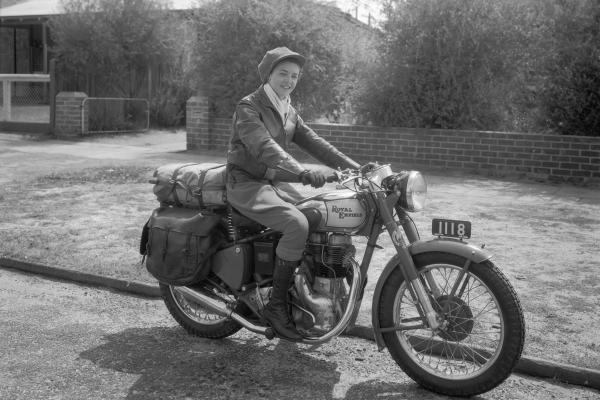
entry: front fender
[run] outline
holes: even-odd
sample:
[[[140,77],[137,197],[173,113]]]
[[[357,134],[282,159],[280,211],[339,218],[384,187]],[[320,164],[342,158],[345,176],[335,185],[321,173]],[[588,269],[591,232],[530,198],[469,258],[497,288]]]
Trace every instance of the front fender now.
[[[447,238],[422,240],[411,243],[408,248],[410,253],[413,257],[422,253],[437,252],[447,253],[463,257],[475,263],[480,263],[491,258],[493,256],[483,249],[463,241]],[[372,324],[375,338],[379,351],[383,350],[386,347],[380,330],[379,319],[379,306],[382,289],[384,284],[393,271],[399,264],[399,256],[392,257],[380,275],[377,282],[372,301]]]

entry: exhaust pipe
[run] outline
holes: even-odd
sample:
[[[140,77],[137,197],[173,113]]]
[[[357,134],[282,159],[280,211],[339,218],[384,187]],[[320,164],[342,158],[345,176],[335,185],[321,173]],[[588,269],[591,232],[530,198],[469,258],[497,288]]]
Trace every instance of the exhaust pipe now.
[[[194,300],[209,310],[223,317],[232,319],[250,331],[264,335],[269,340],[273,339],[275,336],[272,328],[256,325],[231,309],[224,301],[207,296],[202,293],[185,286],[171,286],[171,289]],[[360,267],[356,261],[352,261],[353,277],[348,300],[348,305],[341,318],[333,329],[321,336],[317,337],[306,337],[299,342],[313,345],[323,343],[341,334],[348,326],[353,318],[353,314],[358,311],[358,307],[360,307],[360,300],[358,300],[362,278]]]
[[[210,311],[225,318],[230,318],[252,332],[262,334],[269,339],[273,339],[274,337],[273,329],[262,326],[255,325],[242,316],[231,309],[224,301],[210,297],[186,286],[171,286],[172,290],[177,292],[184,296],[192,299]]]

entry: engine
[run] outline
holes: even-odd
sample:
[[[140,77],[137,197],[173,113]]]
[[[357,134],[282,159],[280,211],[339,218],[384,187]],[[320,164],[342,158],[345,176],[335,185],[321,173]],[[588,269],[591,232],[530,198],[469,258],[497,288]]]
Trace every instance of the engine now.
[[[294,286],[293,317],[298,329],[303,330],[310,334],[320,335],[332,329],[340,319],[347,304],[348,296],[347,282],[351,282],[352,276],[352,263],[354,263],[355,248],[349,235],[337,233],[317,232],[311,234],[307,242],[306,252],[298,272],[295,277]]]
[[[333,279],[346,277],[351,269],[348,263],[349,259],[355,256],[355,248],[349,235],[323,232],[318,232],[310,235],[308,240],[306,252],[308,256],[313,257],[314,272],[316,277],[323,277]]]

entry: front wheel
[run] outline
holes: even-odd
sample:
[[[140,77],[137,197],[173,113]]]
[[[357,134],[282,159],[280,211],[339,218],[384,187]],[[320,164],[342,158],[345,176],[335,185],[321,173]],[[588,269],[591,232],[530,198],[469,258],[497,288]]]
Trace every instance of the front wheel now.
[[[419,278],[427,290],[441,325],[437,330],[433,331],[424,324],[414,300],[399,268],[395,269],[384,284],[379,301],[379,320],[385,343],[394,359],[407,375],[425,388],[438,393],[454,396],[471,396],[491,390],[505,380],[509,376],[520,357],[524,343],[525,325],[522,311],[517,295],[507,279],[495,265],[489,261],[468,264],[467,272],[463,273],[467,260],[459,255],[435,252],[418,254],[414,259],[419,274]]]
[[[175,286],[159,283],[162,298],[168,310],[172,316],[188,333],[201,337],[215,339],[220,339],[234,334],[242,328],[238,323],[232,320],[213,313],[191,299],[178,292]],[[214,296],[225,296],[225,293],[217,293],[213,290],[207,288],[203,288],[204,293]]]

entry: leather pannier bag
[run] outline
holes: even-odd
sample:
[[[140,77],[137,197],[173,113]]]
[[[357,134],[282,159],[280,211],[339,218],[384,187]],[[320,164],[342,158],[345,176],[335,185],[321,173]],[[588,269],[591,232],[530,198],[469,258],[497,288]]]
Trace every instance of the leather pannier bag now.
[[[142,236],[141,252],[146,255],[146,268],[159,282],[172,285],[189,285],[201,281],[210,272],[210,258],[217,251],[222,237],[219,230],[214,228],[220,223],[221,215],[202,213],[197,210],[173,207],[160,207],[153,212],[144,229]]]
[[[199,209],[206,208],[217,208],[226,206],[226,196],[225,177],[226,165],[210,163],[191,163],[185,164],[173,163],[160,166],[155,171],[150,183],[155,184],[153,189],[158,201],[162,204],[173,205],[177,207],[195,208]]]

